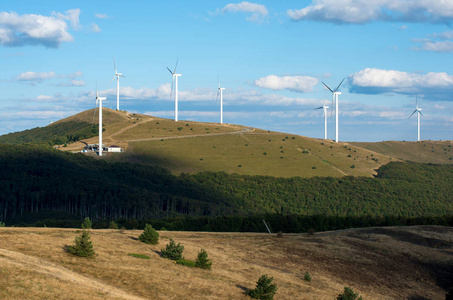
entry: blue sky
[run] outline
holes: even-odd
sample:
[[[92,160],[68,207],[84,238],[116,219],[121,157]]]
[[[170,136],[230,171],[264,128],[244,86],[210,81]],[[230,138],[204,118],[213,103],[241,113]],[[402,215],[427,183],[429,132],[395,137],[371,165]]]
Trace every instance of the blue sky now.
[[[120,109],[168,118],[174,118],[174,101],[170,96],[172,78],[166,67],[173,69],[178,58],[179,88],[179,120],[219,122],[219,104],[216,100],[218,74],[224,90],[224,122],[320,138],[324,136],[324,121],[321,110],[313,110],[324,104],[331,106],[332,94],[322,85],[322,81],[334,88],[345,78],[339,98],[339,141],[417,140],[417,117],[408,118],[415,108],[416,95],[422,109],[421,138],[427,140],[453,140],[453,2],[436,0],[331,0],[243,2],[211,1],[18,1],[2,0],[0,15],[0,58],[2,69],[0,76],[0,134],[37,127],[94,107],[96,82],[100,96],[107,96],[106,107],[116,108],[116,82],[109,83],[114,75],[113,56],[119,71],[127,77],[120,79]],[[334,117],[329,114],[327,138],[335,138]]]

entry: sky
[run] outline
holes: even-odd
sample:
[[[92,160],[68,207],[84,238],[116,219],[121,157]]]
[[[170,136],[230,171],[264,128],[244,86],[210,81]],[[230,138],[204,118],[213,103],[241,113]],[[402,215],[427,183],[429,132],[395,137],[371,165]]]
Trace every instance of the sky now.
[[[339,89],[339,141],[352,141],[417,140],[417,115],[410,117],[417,105],[421,108],[421,140],[453,140],[453,1],[429,0],[329,0],[240,2],[218,1],[94,1],[2,0],[0,11],[0,134],[46,126],[52,122],[95,107],[95,93],[107,98],[102,105],[116,109],[116,86],[114,60],[118,71],[126,77],[120,77],[120,110],[174,119],[174,92],[172,88],[172,76],[166,68],[174,69],[177,60],[179,95],[179,120],[220,122],[220,102],[217,98],[219,80],[223,88],[224,122],[318,138],[324,138],[324,123],[323,110],[316,107],[328,105],[328,139],[335,139],[335,114],[331,112],[332,94],[322,82],[334,90],[344,80]]]

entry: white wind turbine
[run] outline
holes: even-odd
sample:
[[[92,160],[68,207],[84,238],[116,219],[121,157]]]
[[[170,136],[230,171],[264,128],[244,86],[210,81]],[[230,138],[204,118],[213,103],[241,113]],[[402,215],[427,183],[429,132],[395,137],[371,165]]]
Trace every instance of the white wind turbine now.
[[[325,126],[325,130],[324,139],[327,139],[327,108],[329,108],[329,106],[325,105],[321,106],[323,107],[319,107],[315,109],[323,109],[324,115]]]
[[[119,110],[119,77],[125,77],[122,73],[118,73],[117,71],[116,64],[114,59],[113,57],[114,64],[115,74],[111,81],[112,82],[115,78],[116,76],[117,82],[117,86],[116,84],[117,90],[117,94],[116,92],[117,98],[117,106],[116,110]]]
[[[219,95],[220,93],[220,123],[223,124],[223,90],[226,88],[221,87],[219,77],[218,75],[218,90],[217,92],[216,103]]]
[[[338,92],[339,87],[340,87],[343,82],[345,78],[343,78],[343,79],[340,83],[335,90],[333,90],[323,82],[322,82],[325,87],[333,94],[332,105],[332,109],[334,104],[335,106],[335,111],[336,123],[336,127],[335,142],[338,142],[338,128],[339,130],[338,121],[338,95],[342,94],[340,93],[342,92]]]
[[[421,112],[422,109],[418,107],[418,100],[416,95],[416,108],[413,112],[409,117],[410,119],[416,112],[417,114],[417,121],[418,133],[418,137],[417,141],[420,141],[420,115],[424,116],[423,115]]]
[[[181,74],[177,74],[176,71],[177,66],[178,62],[178,58],[175,65],[174,71],[171,71],[167,66],[168,71],[172,74],[172,80],[171,95],[172,96],[173,87],[173,83],[175,83],[175,121],[178,121],[178,77],[182,75]],[[170,98],[171,99],[173,97],[170,97]]]
[[[103,151],[102,142],[102,101],[106,100],[106,97],[98,97],[97,86],[96,88],[96,105],[99,101],[99,146],[98,148],[99,152],[99,156],[102,156],[102,149]]]

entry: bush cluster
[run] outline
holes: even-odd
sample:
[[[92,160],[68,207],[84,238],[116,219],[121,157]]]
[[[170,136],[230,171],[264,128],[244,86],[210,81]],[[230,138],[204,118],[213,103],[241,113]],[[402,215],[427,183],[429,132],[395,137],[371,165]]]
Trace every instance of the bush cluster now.
[[[262,275],[257,282],[257,285],[255,289],[251,289],[247,290],[246,294],[251,297],[255,299],[269,300],[273,299],[273,298],[275,294],[278,289],[276,284],[272,283],[273,279],[273,277],[268,277],[268,275]]]

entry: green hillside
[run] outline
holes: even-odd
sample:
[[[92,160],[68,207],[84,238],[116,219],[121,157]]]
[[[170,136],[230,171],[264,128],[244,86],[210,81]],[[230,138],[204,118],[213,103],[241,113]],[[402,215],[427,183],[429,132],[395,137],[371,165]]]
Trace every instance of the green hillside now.
[[[217,172],[205,172],[192,175],[183,174],[176,177],[163,168],[126,163],[110,163],[78,154],[73,154],[31,145],[0,145],[0,220],[20,220],[24,214],[48,211],[71,214],[76,218],[88,216],[95,220],[106,219],[144,219],[169,216],[211,216],[273,214],[293,214],[313,216],[361,217],[367,219],[371,217],[442,217],[453,214],[452,200],[453,196],[453,166],[394,162],[380,168],[376,178],[356,177],[349,176],[340,178],[327,177],[299,178],[281,178],[265,176],[250,176]]]
[[[384,142],[371,143],[361,142],[350,143],[356,146],[380,153],[387,156],[406,161],[425,163],[448,164],[453,164],[453,141],[422,141],[418,142],[396,141],[386,141]]]

